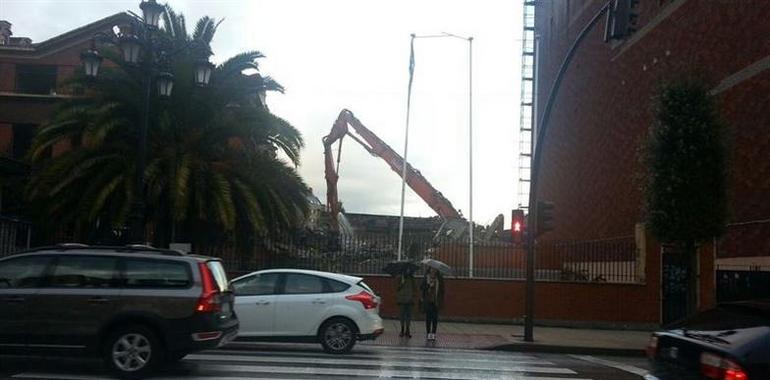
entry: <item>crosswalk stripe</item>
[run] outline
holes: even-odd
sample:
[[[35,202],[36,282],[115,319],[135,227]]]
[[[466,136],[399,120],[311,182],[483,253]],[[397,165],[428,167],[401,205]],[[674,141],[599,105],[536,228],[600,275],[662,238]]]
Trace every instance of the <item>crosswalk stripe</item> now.
[[[330,359],[367,360],[393,361],[397,360],[412,361],[432,361],[444,359],[444,356],[438,357],[429,357],[418,355],[410,355],[407,353],[388,353],[367,355],[359,354],[334,355],[321,353],[316,354],[304,353],[279,353],[268,351],[248,352],[248,355],[243,351],[205,351],[200,354],[218,355],[225,356],[259,356],[269,358],[288,357],[302,359],[317,359],[321,360]],[[532,362],[543,363],[546,361],[530,356],[505,356],[493,357],[481,356],[477,357],[461,356],[454,356],[451,358],[460,358],[464,361],[483,363],[498,363],[502,361],[509,363],[523,363]]]
[[[248,376],[188,376],[164,377],[153,377],[154,380],[210,380],[214,379],[219,380],[296,380],[296,378],[290,377],[255,377],[250,375]],[[13,378],[56,380],[105,380],[104,376],[76,375],[68,375],[45,373],[26,373],[13,376]],[[505,376],[505,380],[593,380],[588,378],[560,377],[546,377],[523,375]],[[446,377],[443,375],[440,377],[419,377],[423,379],[441,379],[464,380],[476,380],[483,378],[476,377],[472,378],[450,377]],[[489,380],[489,376],[482,379]],[[417,378],[410,376],[406,376],[412,378]]]
[[[401,354],[433,356],[443,356],[447,354],[460,354],[473,357],[492,358],[507,359],[512,357],[523,358],[533,358],[533,356],[519,353],[503,353],[491,351],[469,350],[439,349],[425,348],[403,347],[367,346],[356,346],[350,355],[362,355],[375,352],[379,354],[383,352],[392,352]],[[287,347],[281,344],[260,344],[258,345],[239,345],[234,347],[248,347],[247,352],[276,352],[268,349]],[[329,356],[319,349],[309,351],[299,350],[295,352],[311,355]],[[245,350],[232,349],[228,350],[227,347],[233,347],[229,345],[223,349],[215,350],[225,352],[242,352]]]
[[[644,369],[629,365],[609,360],[599,358],[588,355],[570,355],[571,357],[590,362],[622,370],[623,371],[635,374],[643,377],[647,375],[648,371]]]
[[[450,379],[458,378],[465,379],[474,374],[458,374],[459,371],[455,369],[451,372],[438,372],[414,370],[410,371],[406,370],[392,370],[387,368],[373,369],[324,368],[314,367],[290,367],[272,366],[252,365],[248,366],[238,365],[207,365],[205,369],[213,371],[225,371],[255,373],[299,374],[320,375],[358,375],[386,377],[412,377],[416,376],[421,377],[436,377]],[[486,372],[484,373],[479,373],[479,379],[488,379],[491,374],[498,373],[502,374],[531,373],[554,374],[562,375],[567,374],[576,374],[576,372],[566,368],[522,366],[515,370],[504,370],[486,369],[482,371],[472,370],[478,372]]]
[[[248,363],[290,363],[299,365],[303,364],[316,365],[320,364],[329,365],[389,366],[396,367],[423,368],[452,369],[485,370],[491,368],[488,366],[482,366],[479,362],[469,363],[464,359],[448,360],[443,360],[427,362],[418,360],[411,360],[393,361],[386,358],[381,360],[359,359],[352,360],[348,359],[326,358],[310,359],[271,357],[273,358],[255,356],[239,355],[222,355],[190,354],[184,360],[205,361],[216,361]],[[519,371],[522,365],[550,365],[554,363],[535,359],[525,361],[505,362],[509,365],[501,365],[498,363],[493,367],[500,370]],[[462,365],[454,365],[451,363],[462,363]]]

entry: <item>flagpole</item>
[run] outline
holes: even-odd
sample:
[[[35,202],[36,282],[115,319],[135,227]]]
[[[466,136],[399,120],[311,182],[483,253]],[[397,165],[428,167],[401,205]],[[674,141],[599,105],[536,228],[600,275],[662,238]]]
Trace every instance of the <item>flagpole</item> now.
[[[407,103],[405,129],[405,135],[404,150],[402,166],[402,176],[401,199],[399,225],[398,248],[398,260],[402,261],[403,243],[404,211],[405,203],[405,191],[407,171],[407,158],[408,148],[409,126],[410,118],[411,96],[415,63],[414,58],[414,41],[417,36],[413,33],[411,34],[410,49],[409,75],[407,99]]]

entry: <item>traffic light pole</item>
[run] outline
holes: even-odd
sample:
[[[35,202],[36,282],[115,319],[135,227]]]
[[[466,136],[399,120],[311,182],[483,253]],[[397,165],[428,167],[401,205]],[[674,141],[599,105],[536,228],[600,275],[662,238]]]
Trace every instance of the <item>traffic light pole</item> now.
[[[577,36],[561,65],[553,84],[543,111],[543,115],[534,130],[536,134],[534,141],[536,141],[533,152],[531,168],[528,215],[527,252],[526,283],[524,327],[524,340],[528,342],[534,341],[534,312],[535,306],[534,302],[535,290],[535,247],[537,231],[537,187],[542,147],[554,102],[567,68],[574,57],[577,48],[609,8],[612,1],[609,1],[599,10]]]

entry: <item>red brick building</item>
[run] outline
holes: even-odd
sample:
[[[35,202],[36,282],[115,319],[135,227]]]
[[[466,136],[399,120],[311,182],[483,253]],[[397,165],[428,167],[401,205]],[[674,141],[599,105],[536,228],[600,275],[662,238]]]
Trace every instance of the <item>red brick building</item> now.
[[[111,32],[114,26],[126,23],[130,15],[119,13],[38,43],[24,37],[13,37],[12,24],[5,20],[0,21],[0,176],[20,175],[19,163],[27,152],[37,127],[49,119],[58,102],[71,96],[63,87],[63,83],[81,66],[80,54],[89,47],[93,36],[98,32]],[[58,144],[51,150],[54,155],[68,148],[68,144]],[[14,207],[7,199],[5,207],[0,203],[0,211]]]
[[[636,224],[643,221],[643,196],[638,178],[642,170],[637,153],[653,121],[652,98],[659,83],[680,76],[698,74],[708,79],[727,127],[729,150],[729,224],[726,236],[709,245],[701,257],[701,284],[714,280],[710,263],[715,247],[719,257],[738,256],[770,256],[770,65],[770,2],[763,0],[724,1],[714,0],[641,0],[638,5],[639,19],[636,33],[624,41],[604,42],[604,17],[592,27],[577,49],[557,93],[543,147],[538,190],[539,198],[554,201],[558,228],[546,237],[555,240],[576,240],[599,239],[632,234]],[[539,120],[561,65],[577,36],[608,1],[604,0],[544,0],[536,2],[536,32],[539,37],[539,59],[537,83],[537,104]]]

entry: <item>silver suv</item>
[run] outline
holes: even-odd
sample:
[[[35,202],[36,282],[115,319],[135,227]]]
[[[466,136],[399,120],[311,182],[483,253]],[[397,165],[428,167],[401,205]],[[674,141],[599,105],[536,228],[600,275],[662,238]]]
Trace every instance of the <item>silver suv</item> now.
[[[88,353],[101,356],[106,366],[117,375],[126,378],[141,378],[162,363],[179,360],[190,352],[221,346],[234,338],[238,331],[238,321],[233,310],[233,299],[224,270],[219,259],[142,246],[111,247],[70,244],[36,249],[0,259],[0,349],[7,353],[46,353],[57,354]]]

